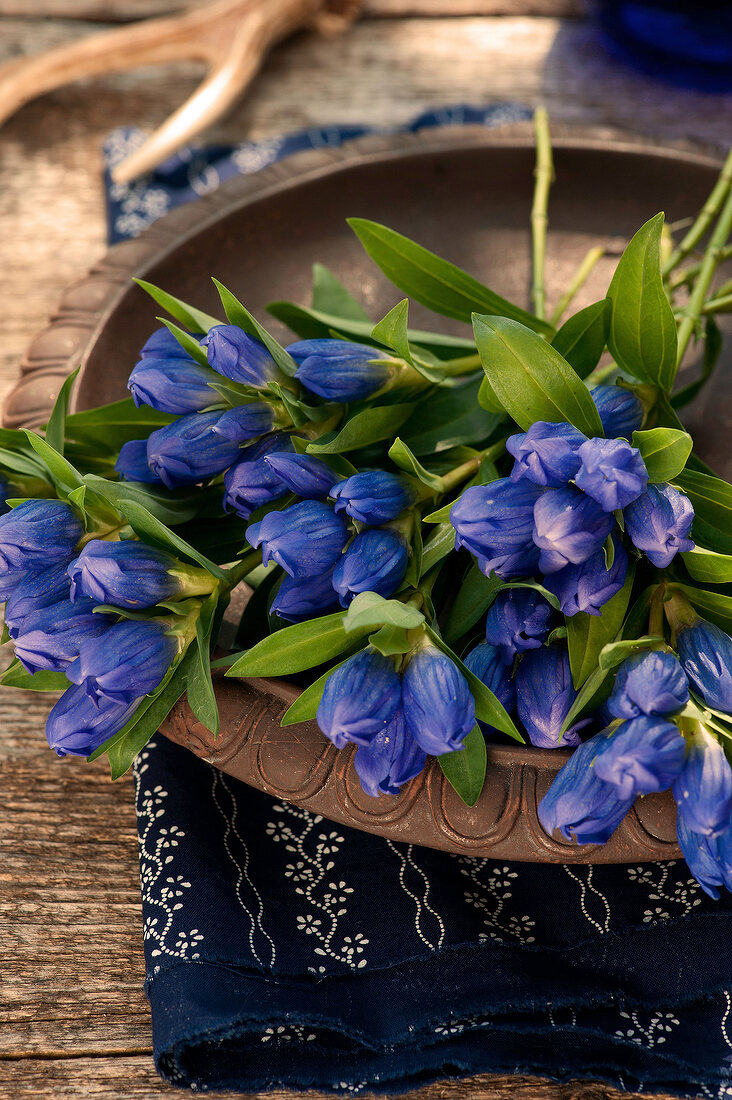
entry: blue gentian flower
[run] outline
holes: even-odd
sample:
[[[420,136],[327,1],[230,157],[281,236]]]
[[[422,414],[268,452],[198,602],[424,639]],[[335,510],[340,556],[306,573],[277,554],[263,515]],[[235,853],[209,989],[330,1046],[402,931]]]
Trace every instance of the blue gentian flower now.
[[[241,444],[268,433],[274,426],[275,418],[271,406],[264,402],[254,402],[233,407],[219,414],[217,421],[212,425],[212,431],[226,440]]]
[[[367,745],[380,733],[384,732],[393,718],[400,704],[401,694],[400,682],[392,661],[368,647],[349,659],[328,677],[318,709],[316,719],[321,732],[339,749],[350,742],[360,745]]]
[[[136,540],[112,541],[94,539],[89,541],[80,554],[67,568],[71,584],[71,600],[89,598],[98,604],[106,604],[128,609],[144,609],[181,594],[183,585],[180,577],[173,576],[170,571],[181,566],[171,555]]]
[[[634,798],[621,798],[616,787],[599,779],[593,765],[606,733],[601,733],[580,745],[559,772],[545,796],[538,804],[538,815],[543,828],[551,836],[557,828],[567,841],[574,839],[579,843],[604,844],[617,828],[634,802]]]
[[[325,462],[312,455],[289,453],[268,456],[266,461],[285,487],[303,499],[324,500],[328,497],[331,489],[340,479],[328,466]]]
[[[554,423],[537,421],[525,432],[510,436],[506,442],[506,449],[516,460],[510,475],[513,482],[525,478],[539,486],[559,488],[564,486],[575,477],[580,465],[578,449],[588,439],[585,435],[568,423]]]
[[[515,709],[516,701],[515,683],[510,674],[510,670],[503,661],[499,649],[487,643],[482,643],[465,656],[464,664],[497,698],[510,716]],[[480,729],[487,735],[496,731],[493,727],[479,720]]]
[[[539,558],[539,569],[545,574],[556,572],[569,564],[580,564],[597,552],[615,524],[614,517],[608,513],[592,498],[571,487],[545,491],[534,506],[534,525],[533,540],[541,552]]]
[[[332,487],[330,495],[335,502],[335,511],[345,511],[353,518],[361,523],[377,526],[393,520],[406,508],[414,502],[416,495],[406,479],[388,471],[374,470],[367,470],[351,476]]]
[[[406,726],[403,710],[400,705],[387,726],[366,745],[359,747],[355,755],[354,764],[363,790],[372,797],[379,797],[381,793],[398,794],[400,787],[422,771],[426,762],[426,755],[410,735]]]
[[[170,490],[182,485],[195,484],[224,472],[239,457],[239,439],[231,439],[213,430],[223,415],[219,410],[185,416],[150,434],[147,445],[147,458],[150,469]]]
[[[64,600],[49,606],[40,608],[25,617],[21,633],[14,640],[15,655],[27,671],[32,674],[40,670],[66,670],[67,666],[77,658],[81,644],[87,639],[97,639],[108,629],[114,620],[111,616],[94,613],[94,603],[89,600],[74,603],[70,600]]]
[[[351,402],[367,398],[382,388],[391,376],[389,364],[380,361],[388,358],[385,353],[375,348],[336,339],[313,339],[296,342],[286,349],[299,366],[295,376],[307,390],[331,401],[342,402]]]
[[[26,501],[0,517],[0,575],[46,567],[63,560],[68,561],[83,533],[83,526],[70,505],[58,500],[44,499],[34,499]]]
[[[677,821],[677,832],[680,848],[692,874],[704,891],[713,899],[718,900],[720,895],[718,887],[725,886],[728,890],[732,890],[732,828],[728,828],[718,838],[691,830],[680,815]]]
[[[181,359],[190,360],[191,358],[173,334],[167,327],[163,326],[153,332],[140,351],[140,359],[151,358]],[[194,339],[200,339],[197,335]]]
[[[53,605],[70,598],[70,583],[67,573],[67,562],[61,561],[45,569],[25,572],[17,581],[7,600],[4,618],[5,623],[11,638],[15,638],[23,631],[25,622],[30,615],[39,610]]]
[[[582,444],[578,452],[581,464],[574,478],[576,486],[599,503],[606,513],[624,508],[638,498],[646,489],[648,482],[648,472],[639,450],[622,439],[609,439],[593,438]]]
[[[677,648],[683,668],[695,691],[709,707],[727,714],[732,714],[732,638],[717,626],[701,619],[694,625],[680,631],[677,640]]]
[[[689,829],[710,836],[719,836],[730,824],[732,809],[732,768],[719,741],[705,727],[698,727],[688,738],[688,752],[684,769],[673,785],[673,794],[677,804],[679,815]]]
[[[607,702],[608,711],[616,718],[630,719],[646,715],[667,715],[676,713],[684,708],[689,699],[688,683],[684,671],[675,655],[667,652],[639,652],[626,659],[619,667],[612,692]]]
[[[167,636],[165,626],[156,622],[126,620],[112,625],[98,638],[84,640],[79,649],[79,657],[67,671],[68,679],[83,688],[87,696],[98,705],[103,700],[125,705],[130,705],[159,686],[178,651],[178,643],[173,637]]]
[[[685,741],[675,724],[660,716],[643,715],[624,722],[602,744],[594,763],[596,776],[615,787],[622,799],[669,789],[684,768],[686,749]]]
[[[321,576],[301,578],[295,578],[285,575],[271,605],[271,611],[281,618],[294,622],[298,622],[322,615],[334,610],[340,606],[338,594],[333,587],[333,570],[331,569]]]
[[[262,546],[264,565],[273,560],[293,577],[299,578],[320,576],[332,568],[338,559],[349,537],[348,525],[332,508],[321,502],[305,500],[297,503],[281,511],[270,512],[260,521],[250,525],[246,532],[246,539],[254,548]]]
[[[288,489],[268,462],[269,457],[290,449],[292,445],[288,436],[284,433],[277,433],[258,441],[240,451],[238,460],[229,468],[224,477],[225,494],[223,504],[226,511],[233,510],[244,519],[248,519],[254,509],[288,494]]]
[[[465,547],[479,559],[479,564],[487,576],[493,571],[502,578],[532,575],[538,564],[539,552],[533,540],[534,520],[534,505],[543,493],[541,488],[526,480],[515,483],[504,477],[487,485],[472,486],[465,490],[450,512],[450,521],[456,532],[455,548]]]
[[[523,588],[512,588],[498,593],[487,614],[486,623],[486,641],[499,649],[502,661],[510,666],[517,654],[541,647],[545,641],[553,625],[553,609],[536,590]]]
[[[275,381],[279,376],[279,368],[263,343],[258,339],[249,335],[236,325],[218,325],[212,327],[201,342],[206,351],[209,365],[216,372],[236,382],[255,388],[265,388],[270,381]]]
[[[624,511],[626,530],[634,545],[646,555],[653,565],[659,568],[667,567],[678,552],[694,549],[694,542],[688,537],[694,517],[693,507],[687,496],[666,483],[649,485],[645,493],[627,507]]]
[[[586,722],[575,723],[561,736],[562,726],[577,696],[572,680],[568,653],[566,647],[557,644],[527,652],[516,671],[517,712],[532,745],[541,748],[563,748],[577,745],[580,739],[578,731]]]
[[[160,478],[153,472],[148,463],[147,454],[148,440],[130,440],[120,448],[119,455],[115,464],[115,470],[125,481],[154,484],[161,484]]]
[[[607,569],[604,548],[600,549],[584,562],[575,565],[570,564],[559,570],[544,577],[543,585],[558,598],[562,614],[569,617],[581,612],[596,616],[600,614],[602,608],[623,586],[627,575],[628,559],[621,541],[613,533],[614,555],[612,566]]]
[[[129,705],[115,703],[109,700],[102,700],[98,705],[87,696],[84,688],[75,685],[67,689],[51,710],[46,723],[46,734],[49,745],[60,756],[72,755],[88,757],[107,740],[122,729],[132,715],[139,701]]]
[[[427,755],[439,755],[460,749],[464,739],[476,724],[475,704],[466,679],[449,657],[431,644],[427,644],[412,656],[403,672],[402,689],[404,713],[409,733]]]
[[[217,380],[217,376],[211,371],[192,360],[155,358],[148,356],[139,361],[129,376],[128,386],[136,406],[144,404],[165,413],[181,415],[200,411],[220,401],[219,395],[210,387],[209,382]]]
[[[405,575],[408,559],[408,548],[403,538],[397,532],[386,529],[369,529],[357,535],[344,554],[338,561],[333,572],[333,587],[339,595],[342,606],[347,607],[357,594],[368,591],[387,597],[399,587]]]
[[[622,437],[630,439],[634,431],[641,428],[644,418],[644,411],[642,403],[636,395],[629,390],[613,385],[601,385],[591,389],[590,394],[599,413],[604,435],[608,438]]]

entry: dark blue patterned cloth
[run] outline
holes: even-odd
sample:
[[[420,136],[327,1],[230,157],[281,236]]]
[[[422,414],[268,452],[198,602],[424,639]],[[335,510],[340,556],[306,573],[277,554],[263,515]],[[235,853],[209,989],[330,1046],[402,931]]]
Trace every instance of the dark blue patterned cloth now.
[[[162,1076],[197,1090],[229,1088],[247,1092],[277,1086],[353,1092],[395,1092],[444,1077],[485,1072],[537,1073],[558,1079],[590,1077],[625,1089],[722,1100],[732,1096],[732,898],[714,903],[701,891],[682,861],[625,866],[567,866],[516,864],[448,855],[351,831],[247,788],[161,738],[141,753],[136,772],[148,996],[152,1007],[155,1062]],[[368,133],[370,127],[334,127],[227,149],[187,151],[133,187],[109,187],[110,239],[134,236],[166,211],[210,189],[238,172],[255,171],[291,152]],[[476,121],[488,124],[529,116],[523,107],[448,108],[422,116],[409,127]],[[105,149],[110,166],[141,140],[138,133],[126,131],[112,134]]]

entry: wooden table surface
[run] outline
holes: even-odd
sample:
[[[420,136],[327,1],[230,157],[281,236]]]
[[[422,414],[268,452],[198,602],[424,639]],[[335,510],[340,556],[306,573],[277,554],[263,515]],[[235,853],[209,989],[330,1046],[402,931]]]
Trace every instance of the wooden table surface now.
[[[3,689],[0,698],[0,1081],[2,1097],[150,1097],[175,1093],[157,1078],[152,1064],[149,1012],[142,988],[144,974],[135,821],[130,778],[111,785],[104,764],[54,758],[46,746],[43,728],[52,697]],[[610,135],[629,130],[655,143],[722,153],[732,142],[732,97],[704,95],[655,83],[616,63],[601,49],[576,0],[368,0],[365,17],[344,37],[330,41],[303,34],[277,48],[248,98],[208,135],[209,141],[255,139],[307,125],[339,121],[395,124],[432,105],[509,98],[548,106],[556,131]],[[0,281],[3,339],[0,345],[0,398],[13,388],[22,351],[48,318],[64,286],[81,277],[106,250],[99,152],[102,139],[113,126],[135,124],[151,129],[193,90],[202,72],[197,64],[182,63],[72,85],[26,106],[0,132]],[[175,0],[0,0],[0,61],[38,51],[131,18],[174,10]],[[575,1100],[621,1095],[598,1084],[553,1085],[528,1078],[482,1077],[433,1086],[418,1093],[423,1100],[452,1097]]]

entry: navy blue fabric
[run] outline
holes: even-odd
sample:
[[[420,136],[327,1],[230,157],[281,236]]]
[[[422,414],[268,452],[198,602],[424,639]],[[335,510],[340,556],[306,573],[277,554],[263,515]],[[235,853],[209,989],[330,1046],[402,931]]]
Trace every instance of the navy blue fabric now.
[[[518,1072],[606,1081],[622,1089],[713,1098],[732,1097],[732,898],[713,902],[699,889],[682,861],[628,866],[565,866],[520,864],[453,856],[350,831],[247,788],[161,738],[147,746],[135,765],[148,991],[152,1009],[155,1062],[165,1079],[198,1090],[228,1088],[247,1092],[277,1086],[352,1092],[395,1092],[447,1076],[485,1072]],[[107,182],[111,241],[136,235],[156,218],[240,172],[254,172],[294,151],[343,141],[372,130],[366,126],[325,128],[231,148],[186,150],[145,180],[121,187]],[[423,114],[407,128],[478,121],[488,125],[530,116],[521,105],[499,104],[485,108],[453,107]],[[104,149],[110,168],[143,139],[136,130],[112,133]]]

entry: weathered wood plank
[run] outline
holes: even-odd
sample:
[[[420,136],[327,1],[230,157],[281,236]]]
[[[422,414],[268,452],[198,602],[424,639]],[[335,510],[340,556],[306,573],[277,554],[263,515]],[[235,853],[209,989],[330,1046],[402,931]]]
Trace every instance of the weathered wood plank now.
[[[581,12],[580,0],[364,0],[363,11],[365,17],[498,15],[527,15],[572,16]],[[22,16],[33,19],[54,18],[111,22],[122,22],[176,12],[188,6],[180,0],[0,0],[0,16]]]

